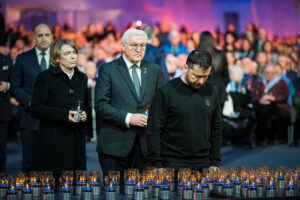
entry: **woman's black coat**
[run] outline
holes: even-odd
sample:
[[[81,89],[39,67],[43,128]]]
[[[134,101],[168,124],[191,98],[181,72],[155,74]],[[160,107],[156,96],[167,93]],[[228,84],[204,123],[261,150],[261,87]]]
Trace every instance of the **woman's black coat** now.
[[[59,67],[50,67],[49,69],[40,73],[35,83],[34,93],[32,98],[30,111],[32,115],[40,119],[39,135],[40,137],[40,153],[39,166],[42,171],[54,171],[54,177],[58,180],[62,170],[86,170],[85,131],[85,123],[72,123],[68,121],[68,115],[70,110],[74,110],[75,105],[77,101],[82,101],[85,109],[87,106],[87,76],[81,72],[76,67],[73,76],[71,80]]]

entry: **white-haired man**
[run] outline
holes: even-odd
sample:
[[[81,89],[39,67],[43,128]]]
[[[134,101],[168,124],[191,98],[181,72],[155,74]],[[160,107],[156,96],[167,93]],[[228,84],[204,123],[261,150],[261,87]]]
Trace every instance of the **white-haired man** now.
[[[109,63],[103,65],[100,69],[95,91],[96,92],[95,101],[95,109],[100,121],[99,135],[98,139],[97,148],[100,164],[105,176],[109,170],[117,170],[122,171],[128,168],[137,168],[142,169],[146,167],[146,161],[145,157],[147,149],[146,143],[145,128],[147,125],[147,117],[145,113],[156,91],[163,83],[163,75],[160,67],[143,59],[145,54],[147,39],[146,33],[140,30],[134,29],[129,29],[123,33],[122,42],[122,47],[123,53],[121,57]]]

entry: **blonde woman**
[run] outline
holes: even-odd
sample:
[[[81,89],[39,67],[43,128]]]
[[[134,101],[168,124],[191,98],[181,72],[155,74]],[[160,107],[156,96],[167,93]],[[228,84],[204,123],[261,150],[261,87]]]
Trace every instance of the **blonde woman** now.
[[[71,40],[65,39],[61,39],[56,41],[51,51],[51,67],[47,70],[40,73],[36,81],[30,110],[32,115],[40,119],[39,135],[40,137],[40,155],[39,163],[40,170],[47,171],[53,171],[55,177],[57,182],[62,170],[86,170],[85,136],[84,127],[87,116],[84,110],[87,106],[87,79],[86,75],[78,70],[76,66],[77,62],[77,56],[78,52],[76,46]]]

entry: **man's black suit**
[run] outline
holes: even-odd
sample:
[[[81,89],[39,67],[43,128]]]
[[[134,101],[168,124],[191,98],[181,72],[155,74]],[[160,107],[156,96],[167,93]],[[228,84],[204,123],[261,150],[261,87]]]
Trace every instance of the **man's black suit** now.
[[[100,68],[95,93],[96,91],[95,102],[95,109],[100,120],[100,127],[97,145],[97,150],[99,154],[100,163],[105,176],[107,172],[107,166],[113,170],[123,170],[120,169],[112,163],[108,164],[107,160],[101,159],[101,155],[110,156],[114,159],[127,159],[130,154],[134,151],[139,151],[141,150],[145,158],[147,150],[144,128],[134,127],[127,128],[125,121],[127,113],[143,113],[143,106],[150,105],[157,89],[163,85],[163,76],[160,67],[148,61],[144,60],[141,61],[141,87],[140,98],[138,97],[128,69],[122,56],[120,58],[104,65]],[[131,167],[140,167],[138,166],[128,166]],[[136,150],[136,146],[141,147],[137,149]]]
[[[38,152],[37,148],[38,144],[38,138],[37,131],[39,127],[39,119],[32,117],[29,113],[29,108],[34,88],[34,84],[38,75],[41,71],[41,68],[39,64],[35,48],[30,50],[19,55],[16,60],[15,66],[13,67],[11,81],[11,92],[12,96],[16,98],[20,102],[21,106],[20,110],[21,114],[21,119],[20,126],[22,130],[23,159],[22,162],[22,171],[29,171],[36,170],[36,163],[35,163],[38,158]]]
[[[8,123],[11,118],[10,102],[9,97],[10,99],[9,92],[7,91],[3,91],[1,92],[0,93],[0,142],[0,172],[4,172],[6,167],[6,149],[7,135]],[[0,82],[2,81],[9,82],[9,78],[12,64],[12,62],[10,58],[1,54],[0,55]]]

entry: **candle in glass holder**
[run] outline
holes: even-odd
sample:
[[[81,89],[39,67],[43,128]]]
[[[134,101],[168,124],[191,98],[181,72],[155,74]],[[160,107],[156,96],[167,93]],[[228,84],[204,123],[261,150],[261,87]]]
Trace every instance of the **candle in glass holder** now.
[[[211,191],[212,191],[214,187],[214,185],[212,177],[211,178],[209,174],[207,174],[205,178],[205,182],[208,184],[210,192]]]
[[[157,179],[156,183],[155,181],[152,189],[152,196],[156,198],[160,195],[159,194],[161,184]]]
[[[194,185],[193,192],[193,200],[201,200],[205,198],[204,195],[201,185],[198,183],[195,187]]]
[[[173,192],[175,191],[175,180],[174,182],[175,169],[173,168],[169,168],[170,174],[171,174],[170,181],[171,181],[170,184],[170,191]]]
[[[178,196],[182,196],[183,194],[184,181],[179,180],[178,182],[177,189],[177,194]]]
[[[145,182],[147,185],[148,183],[149,189],[149,194],[150,198],[152,195],[154,180],[154,176],[152,171],[147,172],[149,173],[147,176],[147,178]]]
[[[132,179],[127,180],[125,181],[124,190],[124,194],[127,195],[132,195],[133,194],[134,186],[135,185]]]
[[[214,185],[215,185],[215,191],[219,193],[223,192],[222,191],[222,190],[224,183],[222,179],[220,178],[219,177],[218,181],[216,181]]]
[[[288,197],[296,195],[295,194],[295,185],[293,179],[290,179],[288,184],[286,185],[285,190],[285,196],[289,196]]]
[[[27,185],[23,188],[22,193],[22,200],[32,200],[33,198],[33,193],[30,187],[29,188],[29,184],[25,184]]]
[[[271,179],[268,184],[266,188],[266,197],[275,197],[275,186],[273,180]]]
[[[144,105],[143,107],[143,111],[145,116],[148,117],[149,113],[149,105]]]
[[[134,188],[133,196],[133,200],[144,200],[145,198],[144,187],[138,182],[136,186]]]
[[[243,197],[247,197],[247,193],[249,184],[249,180],[245,180],[242,184],[241,191],[241,196]]]
[[[119,195],[120,193],[120,184],[119,186],[118,182],[114,181],[114,178],[111,182],[111,184],[115,187],[116,191],[116,195]]]
[[[73,183],[74,180],[73,171],[64,171],[63,170],[62,175],[59,180],[60,180],[61,187],[65,185],[66,184],[67,184],[70,190],[71,195],[75,194]],[[78,171],[75,173],[77,173],[76,178],[80,180],[80,176]],[[54,177],[53,180],[51,181],[54,181]]]
[[[222,190],[225,195],[227,195],[232,196],[233,192],[233,187],[229,179],[227,179],[223,186]]]
[[[193,197],[193,189],[192,185],[188,182],[188,183],[184,185],[183,190],[183,199],[186,200],[191,200]]]
[[[101,186],[100,182],[101,180],[95,176],[91,176],[90,179],[89,183],[91,188],[92,188],[93,197],[94,196],[100,196],[101,194]]]
[[[75,195],[81,195],[82,191],[82,189],[86,184],[86,177],[84,176],[80,176],[79,180],[76,180],[75,183]]]
[[[281,169],[278,173],[277,180],[277,186],[278,190],[283,190],[285,187],[284,175],[282,170]]]
[[[18,195],[17,197],[17,191],[13,185],[11,185],[9,189],[8,189],[6,194],[7,200],[17,200],[18,198],[17,199]]]
[[[205,198],[207,198],[208,197],[210,192],[210,188],[208,187],[210,187],[208,183],[207,183],[205,178],[202,178],[200,183],[201,189],[202,187],[202,191],[203,193]]]
[[[39,182],[37,177],[32,177],[31,180],[30,184],[32,191],[34,197],[38,197],[41,196],[42,191],[41,186],[41,184]]]
[[[67,183],[63,183],[65,184],[60,188],[60,200],[71,200],[71,191],[69,185]]]
[[[114,186],[116,190],[116,194],[119,195],[120,193],[120,171],[110,171],[108,172],[109,174],[109,178],[110,184],[111,182]]]
[[[20,178],[20,180],[17,180],[16,185],[15,187],[17,192],[17,196],[18,198],[16,199],[21,199],[23,187],[23,182]]]
[[[111,184],[105,188],[105,200],[115,200],[117,199],[116,188],[112,185],[114,184],[109,183]]]
[[[76,110],[77,112],[74,117],[75,120],[80,121],[81,117],[82,109],[82,101],[77,101],[75,106],[76,106],[75,112]]]
[[[42,199],[45,200],[54,200],[55,196],[54,194],[54,190],[52,189],[50,185],[48,185],[47,188],[46,187],[43,191],[43,194]]]
[[[241,192],[242,182],[239,178],[235,178],[233,185],[233,193],[236,194],[240,194]]]
[[[0,183],[0,198],[5,198],[6,194],[7,191],[9,186],[8,185],[8,180],[4,178],[3,178]]]
[[[145,188],[145,198],[147,198],[148,195],[148,198],[150,198],[152,194],[151,195],[152,189],[152,184],[150,180],[145,180],[144,185],[147,185],[147,188]],[[149,193],[147,195],[146,192]],[[148,192],[147,191],[148,190]]]
[[[92,200],[92,195],[93,197],[92,192],[92,188],[87,182],[86,187],[85,185],[82,189],[81,200]]]
[[[148,199],[150,196],[151,195],[150,192],[149,184],[146,184],[149,182],[144,181],[142,185],[144,189],[145,197],[145,199]]]
[[[46,189],[50,186],[51,188],[51,185],[49,177],[46,177],[42,183],[43,188],[41,189],[45,190]]]
[[[171,190],[169,184],[164,184],[160,186],[159,197],[159,199],[165,200],[169,200],[171,195],[170,192]]]
[[[258,178],[256,181],[257,185],[257,196],[261,197],[262,196],[264,195],[264,190],[265,190],[263,181],[262,180]]]
[[[253,198],[257,197],[257,187],[254,181],[250,184],[249,184],[248,189],[247,193],[248,191],[248,196],[249,198]]]

